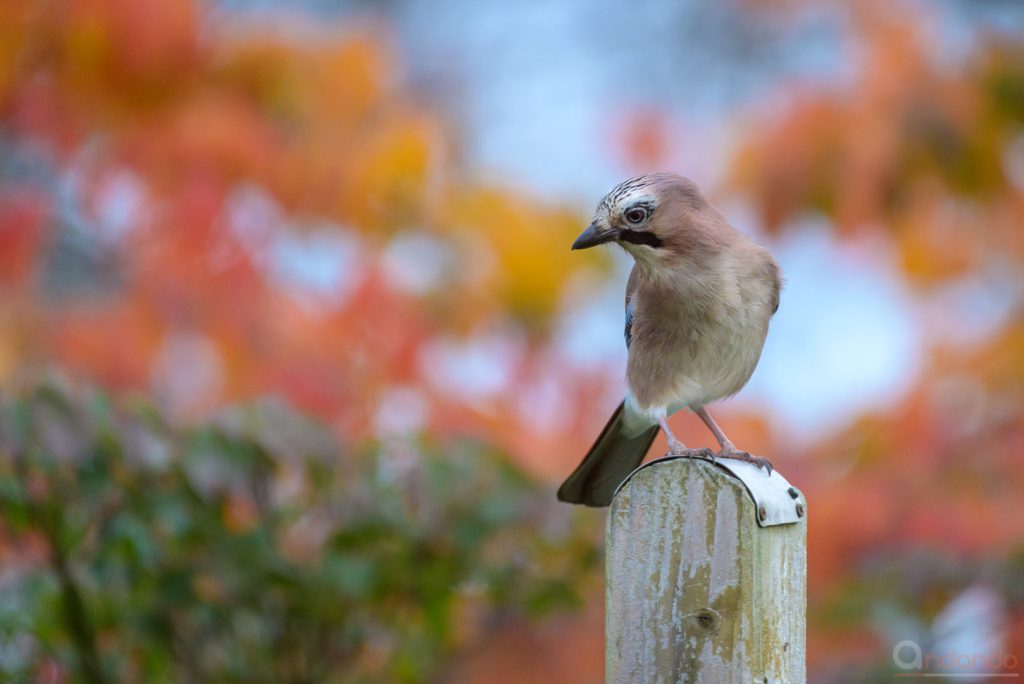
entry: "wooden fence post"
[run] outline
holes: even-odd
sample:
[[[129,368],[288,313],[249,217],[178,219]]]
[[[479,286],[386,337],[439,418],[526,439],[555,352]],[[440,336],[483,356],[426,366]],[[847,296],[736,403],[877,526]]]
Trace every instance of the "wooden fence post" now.
[[[607,521],[606,568],[606,682],[611,683],[663,684],[706,682],[710,684],[803,684],[806,680],[805,649],[806,617],[806,500],[782,476],[739,461],[719,461],[719,465],[683,458],[665,458],[640,467],[620,488],[612,502]]]

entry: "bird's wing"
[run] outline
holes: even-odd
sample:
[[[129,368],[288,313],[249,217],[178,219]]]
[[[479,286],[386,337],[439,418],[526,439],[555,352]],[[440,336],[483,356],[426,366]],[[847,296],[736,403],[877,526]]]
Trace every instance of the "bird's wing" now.
[[[635,290],[637,286],[636,269],[635,266],[630,275],[627,284],[625,299],[625,319],[624,336],[627,349],[629,349],[632,338],[632,330],[634,309],[633,296]]]

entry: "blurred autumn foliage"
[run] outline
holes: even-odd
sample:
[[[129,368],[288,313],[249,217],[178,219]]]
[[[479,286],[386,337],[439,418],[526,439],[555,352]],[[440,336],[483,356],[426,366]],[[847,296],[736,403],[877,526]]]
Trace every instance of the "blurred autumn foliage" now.
[[[52,362],[111,388],[152,390],[178,414],[197,415],[224,402],[271,390],[331,421],[354,439],[372,434],[378,407],[408,384],[417,387],[415,403],[431,407],[423,423],[438,430],[470,424],[506,445],[517,439],[519,406],[452,400],[445,375],[467,334],[518,328],[527,336],[518,345],[525,355],[547,328],[573,270],[548,246],[571,238],[580,222],[576,214],[474,183],[456,162],[456,141],[442,120],[403,86],[384,37],[369,29],[345,32],[299,23],[292,34],[209,20],[208,9],[190,2],[103,2],[5,3],[1,103],[5,135],[1,214],[5,235],[0,376],[30,362]],[[512,374],[526,387],[540,369]],[[535,354],[522,358],[523,370],[543,361]]]
[[[558,364],[539,351],[571,270],[545,246],[570,240],[579,223],[575,214],[472,182],[455,162],[455,142],[443,121],[402,84],[385,37],[370,29],[346,32],[299,23],[295,34],[210,20],[208,6],[174,0],[140,3],[102,0],[66,3],[5,2],[0,9],[0,375],[12,393],[4,400],[0,471],[4,600],[0,616],[0,670],[14,681],[420,681],[435,675],[451,656],[521,618],[572,604],[594,580],[596,535],[497,453],[523,445],[522,390],[494,397],[460,396],[448,387],[467,335],[498,339],[517,358],[516,386]],[[29,379],[51,366],[114,391],[152,394],[169,420],[148,407],[114,408],[102,394]],[[272,393],[328,424],[327,432],[274,405],[238,410],[206,427],[182,428],[226,404]],[[529,447],[542,456],[570,437],[553,430]]]
[[[885,624],[928,623],[958,590],[976,580],[999,588],[1008,611],[1012,635],[1004,653],[1024,655],[1024,564],[1024,518],[1020,493],[1024,487],[1024,222],[1024,42],[990,37],[963,64],[942,64],[930,48],[926,22],[917,17],[894,17],[866,3],[856,18],[865,63],[858,79],[848,90],[803,92],[785,112],[762,125],[743,146],[733,168],[734,187],[752,197],[764,226],[778,233],[809,212],[825,215],[840,236],[880,238],[893,248],[899,266],[923,303],[939,302],[939,311],[922,322],[929,346],[920,379],[899,405],[887,412],[862,416],[804,456],[800,474],[815,508],[809,531],[812,630],[809,651],[813,666],[828,681],[875,681],[884,676],[886,653],[904,637]],[[989,332],[962,330],[979,319],[974,308],[1000,310]],[[958,299],[950,293],[972,286],[990,294]],[[880,662],[880,670],[850,668],[871,658]]]
[[[566,258],[565,248],[586,220],[582,213],[478,180],[464,159],[459,132],[433,100],[406,81],[382,23],[344,29],[286,17],[274,28],[183,0],[6,1],[0,4],[0,380],[6,388],[0,419],[0,673],[12,681],[422,681],[445,673],[456,681],[590,681],[600,677],[600,619],[590,610],[536,624],[521,618],[600,599],[596,518],[553,505],[547,481],[567,472],[599,424],[620,380],[573,359],[557,341],[570,301],[607,272],[600,255]],[[735,439],[771,455],[809,497],[811,681],[874,682],[886,676],[896,625],[927,625],[958,591],[980,579],[997,589],[1013,628],[1008,650],[1024,659],[1024,521],[1020,501],[1024,477],[1024,41],[992,38],[955,62],[939,60],[921,17],[862,1],[849,11],[858,75],[846,86],[795,85],[784,107],[739,114],[741,138],[720,191],[748,199],[769,236],[781,236],[809,216],[824,217],[838,240],[870,238],[892,250],[901,273],[933,313],[920,322],[930,346],[921,377],[895,408],[858,418],[802,453],[774,440],[760,417],[735,416]],[[998,322],[974,335],[946,334],[975,320],[953,295],[969,286],[999,289]],[[640,160],[658,159],[664,117],[654,110],[626,143]]]

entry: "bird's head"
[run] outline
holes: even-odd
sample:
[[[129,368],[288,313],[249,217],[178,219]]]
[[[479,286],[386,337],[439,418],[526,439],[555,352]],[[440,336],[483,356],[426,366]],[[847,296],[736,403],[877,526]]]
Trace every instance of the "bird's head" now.
[[[617,243],[633,255],[638,262],[659,262],[679,253],[692,238],[694,233],[702,232],[714,211],[701,194],[693,181],[672,173],[655,173],[632,178],[619,184],[603,197],[596,209],[591,223],[572,245],[573,250],[584,249],[611,242]]]

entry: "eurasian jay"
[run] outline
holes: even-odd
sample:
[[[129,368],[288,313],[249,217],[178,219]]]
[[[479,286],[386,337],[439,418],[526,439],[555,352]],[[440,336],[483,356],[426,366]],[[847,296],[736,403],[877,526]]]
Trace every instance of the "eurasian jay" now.
[[[615,242],[632,255],[635,263],[628,280],[625,301],[625,338],[628,354],[626,377],[628,392],[580,464],[557,491],[560,501],[596,506],[608,506],[617,487],[641,462],[660,429],[665,430],[671,454],[688,457],[741,459],[764,467],[770,476],[772,463],[736,448],[704,407],[710,402],[733,395],[747,383],[759,359],[772,316],[778,308],[781,285],[780,269],[769,250],[734,228],[706,200],[692,181],[672,173],[656,173],[630,179],[613,188],[598,204],[592,223],[572,244],[573,251]],[[720,445],[720,451],[688,448],[672,434],[666,418],[685,407],[691,409],[706,424]]]

